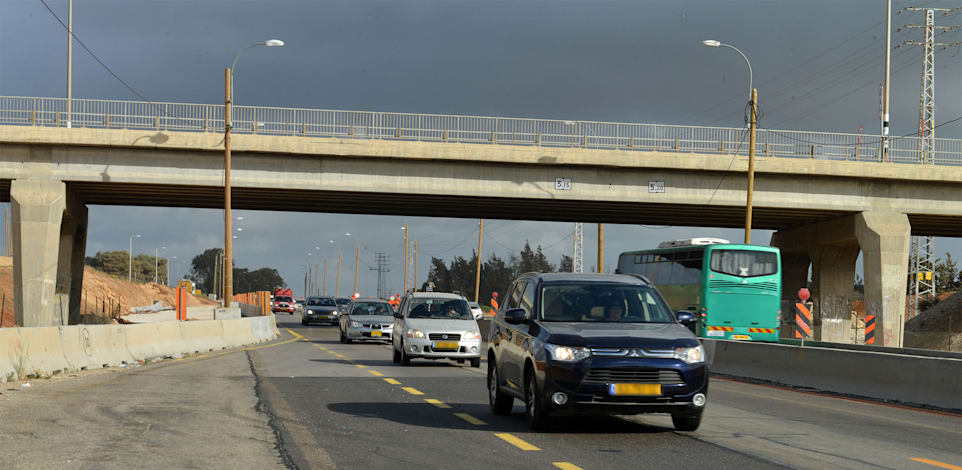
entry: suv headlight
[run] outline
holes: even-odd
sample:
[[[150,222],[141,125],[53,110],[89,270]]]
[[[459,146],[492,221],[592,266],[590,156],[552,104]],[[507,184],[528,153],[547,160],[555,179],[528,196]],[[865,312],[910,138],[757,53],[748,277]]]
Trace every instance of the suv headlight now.
[[[557,361],[574,362],[589,358],[591,355],[590,349],[583,347],[579,347],[563,346],[546,343],[546,350],[550,353],[552,358]]]
[[[463,334],[462,333],[461,340],[464,341],[473,341],[480,340],[481,338],[480,332],[476,331],[471,331],[473,332],[467,332]]]
[[[691,364],[701,363],[705,361],[705,353],[703,347],[700,345],[696,347],[680,348],[676,348],[674,354],[674,358],[678,359],[686,363]]]
[[[406,336],[410,338],[424,338],[425,336],[424,332],[420,330],[411,329],[413,330],[408,330]]]
[[[314,311],[312,309],[308,309],[307,312],[309,314],[314,314]]]

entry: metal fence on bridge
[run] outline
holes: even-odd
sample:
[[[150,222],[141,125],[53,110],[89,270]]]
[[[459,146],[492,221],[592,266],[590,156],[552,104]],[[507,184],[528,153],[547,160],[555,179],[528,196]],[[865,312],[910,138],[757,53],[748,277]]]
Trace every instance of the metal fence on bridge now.
[[[490,117],[242,106],[233,106],[233,132],[253,134],[513,145],[672,152],[748,156],[747,128],[734,128]],[[17,125],[197,132],[224,132],[224,105],[80,99],[73,99],[69,110],[65,98],[0,97],[0,124]],[[758,129],[755,150],[757,156],[877,162],[881,160],[881,136],[856,134]],[[894,136],[889,139],[890,146],[888,162],[919,164],[919,138]],[[931,164],[962,166],[962,139],[936,139]]]

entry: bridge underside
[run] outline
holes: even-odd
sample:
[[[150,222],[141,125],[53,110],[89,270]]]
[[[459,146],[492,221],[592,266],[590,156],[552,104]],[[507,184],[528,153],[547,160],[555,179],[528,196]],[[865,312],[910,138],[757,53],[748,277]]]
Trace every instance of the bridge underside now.
[[[249,210],[340,213],[475,218],[490,218],[571,222],[603,222],[608,223],[739,228],[744,226],[745,207],[741,206],[715,206],[546,199],[506,198],[408,194],[379,192],[355,192],[233,187],[233,209]],[[79,200],[88,205],[175,207],[223,209],[223,188],[209,186],[70,182],[66,186]],[[753,227],[757,229],[782,230],[847,216],[856,213],[813,209],[807,210],[760,207],[753,208]],[[962,222],[959,217],[909,214],[913,234],[940,236],[958,236]],[[0,180],[0,201],[10,202],[10,180]]]

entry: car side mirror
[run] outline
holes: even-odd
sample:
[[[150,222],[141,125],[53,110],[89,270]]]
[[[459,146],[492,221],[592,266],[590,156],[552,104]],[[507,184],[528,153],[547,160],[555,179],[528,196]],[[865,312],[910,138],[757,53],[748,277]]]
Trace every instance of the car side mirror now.
[[[397,311],[396,310],[393,314],[394,318],[399,318],[397,319],[403,318],[403,316],[401,312]]]
[[[505,322],[509,324],[524,324],[529,322],[527,313],[524,309],[518,308],[507,310],[507,312],[504,315]]]
[[[679,322],[690,329],[694,328],[696,320],[696,316],[693,312],[684,310],[679,310],[675,312]]]

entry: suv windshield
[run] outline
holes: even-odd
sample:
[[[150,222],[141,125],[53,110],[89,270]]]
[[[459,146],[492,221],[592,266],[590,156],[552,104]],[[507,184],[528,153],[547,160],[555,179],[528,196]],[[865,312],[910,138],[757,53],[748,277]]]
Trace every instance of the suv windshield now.
[[[472,315],[466,301],[461,299],[441,298],[413,298],[409,308],[408,318],[458,319],[467,320],[473,319]]]
[[[313,306],[336,306],[335,301],[330,298],[314,298],[307,301],[306,305]]]
[[[352,301],[348,298],[336,298],[335,300],[337,305],[339,306],[342,305],[346,305],[350,303]]]
[[[289,297],[284,297],[280,296],[282,297],[275,297],[274,301],[277,302],[288,302],[288,303],[292,302],[291,298]]]
[[[674,323],[674,317],[669,308],[654,288],[647,286],[603,284],[556,285],[548,284],[542,288],[541,318],[546,321],[573,322],[663,323]]]
[[[777,270],[777,253],[746,250],[714,250],[711,255],[710,264],[710,269],[715,272],[723,274],[745,277],[761,276],[775,274]]]
[[[377,315],[388,316],[393,315],[393,309],[387,302],[366,302],[362,303],[354,303],[350,313],[352,316],[363,315]]]

